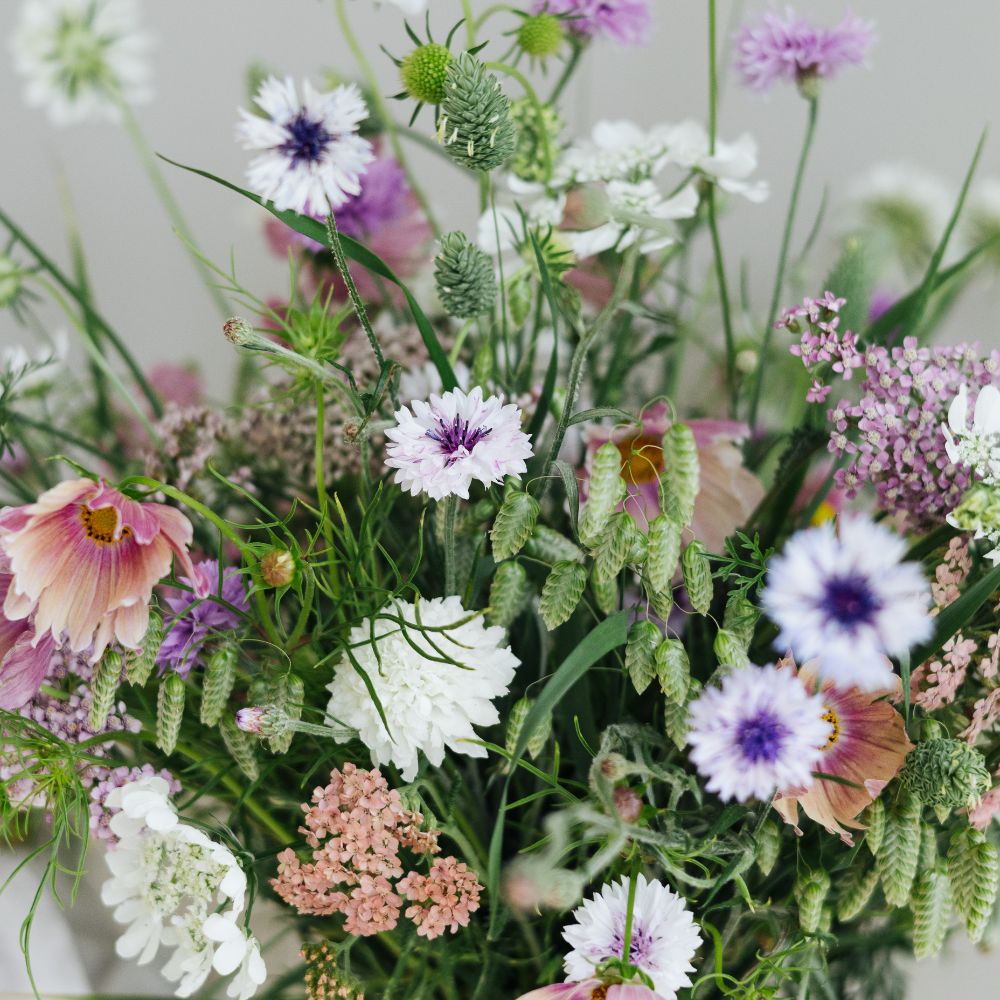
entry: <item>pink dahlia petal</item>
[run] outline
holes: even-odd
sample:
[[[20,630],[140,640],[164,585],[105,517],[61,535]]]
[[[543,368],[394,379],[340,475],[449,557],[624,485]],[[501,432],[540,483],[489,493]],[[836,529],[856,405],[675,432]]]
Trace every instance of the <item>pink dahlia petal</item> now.
[[[35,645],[33,631],[27,626],[21,636],[0,660],[0,708],[7,710],[16,710],[29,702],[37,693],[47,673],[55,646],[51,636],[45,636]]]

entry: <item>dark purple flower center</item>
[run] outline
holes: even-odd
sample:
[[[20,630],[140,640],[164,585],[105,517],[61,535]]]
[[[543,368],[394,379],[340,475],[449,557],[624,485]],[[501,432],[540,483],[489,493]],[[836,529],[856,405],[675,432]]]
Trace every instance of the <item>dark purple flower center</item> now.
[[[871,623],[876,613],[880,610],[881,604],[868,581],[859,574],[841,577],[834,577],[826,583],[820,603],[821,608],[834,622],[848,630],[853,630],[861,625]]]
[[[770,711],[762,710],[757,714],[742,720],[737,728],[736,741],[745,759],[751,763],[763,762],[772,763],[776,760],[782,749],[788,733],[787,727]]]
[[[294,165],[304,162],[315,163],[319,161],[333,137],[322,122],[310,118],[303,109],[289,122],[284,125],[288,137],[279,149],[288,155]]]
[[[640,968],[644,967],[653,949],[655,942],[652,936],[640,922],[634,918],[631,934],[628,962]],[[611,955],[602,957],[615,957],[626,958],[623,953],[624,945],[624,932],[625,916],[621,915],[616,921],[616,925],[611,944]]]
[[[438,417],[437,431],[427,430],[426,436],[437,442],[442,453],[449,457],[445,465],[450,466],[459,459],[470,454],[475,447],[491,433],[491,427],[471,427],[469,422],[456,415],[450,423]]]

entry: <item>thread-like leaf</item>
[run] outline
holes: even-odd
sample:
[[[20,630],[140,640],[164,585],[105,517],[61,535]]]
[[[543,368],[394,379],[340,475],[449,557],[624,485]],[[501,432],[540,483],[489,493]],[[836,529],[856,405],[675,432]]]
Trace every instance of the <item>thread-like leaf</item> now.
[[[964,920],[969,938],[974,943],[981,939],[996,901],[1000,871],[997,849],[987,841],[981,832],[968,826],[954,834],[949,845],[947,856],[947,869],[951,882],[954,907]]]
[[[532,533],[538,518],[539,505],[537,500],[525,492],[517,491],[510,494],[505,498],[498,512],[490,534],[495,562],[499,563],[510,558],[519,553]]]
[[[225,714],[220,722],[219,727],[220,733],[227,750],[242,772],[249,780],[256,781],[259,777],[259,767],[256,755],[255,741],[252,736],[238,728],[235,723],[235,717],[231,714]]]
[[[920,959],[937,955],[943,946],[952,912],[952,894],[949,876],[945,872],[935,869],[929,869],[921,874],[914,889],[911,901],[911,909],[913,916],[913,941],[915,958]]]
[[[862,912],[870,899],[879,880],[879,874],[876,865],[866,867],[858,858],[855,861],[838,887],[837,912],[838,921],[848,922]]]
[[[488,617],[490,624],[508,628],[526,604],[531,592],[527,571],[520,563],[513,559],[500,564],[497,568],[490,588]]]
[[[823,913],[823,907],[831,885],[829,876],[822,868],[802,873],[797,877],[794,888],[794,895],[798,906],[800,927],[805,934],[814,934],[819,929]]]
[[[655,653],[655,669],[662,690],[668,701],[683,705],[686,701],[691,678],[690,665],[686,649],[681,641],[668,637],[658,644]]]
[[[648,619],[642,619],[634,622],[629,631],[625,654],[625,666],[636,692],[641,695],[656,676],[655,652],[662,637],[660,629]]]
[[[238,656],[238,648],[235,643],[225,642],[212,652],[207,662],[202,683],[202,699],[200,709],[200,720],[204,725],[211,726],[217,725],[227,706],[235,681]]]
[[[677,571],[681,548],[683,526],[666,515],[660,514],[650,523],[648,537],[647,571],[652,588],[659,593],[668,593],[672,588],[672,582]]]
[[[705,547],[699,540],[695,539],[686,548],[681,558],[684,585],[693,608],[701,615],[707,615],[712,602],[713,588],[711,567]]]
[[[186,686],[183,678],[171,669],[161,681],[158,694],[156,728],[156,745],[168,756],[174,752],[179,735],[185,707]]]
[[[594,564],[593,573],[594,579],[599,583],[606,584],[614,581],[623,568],[628,557],[635,525],[628,513],[620,512],[613,515],[608,521],[598,541],[593,547]]]
[[[683,526],[689,525],[693,517],[695,500],[699,490],[700,468],[696,443],[692,429],[684,423],[673,423],[664,435],[662,443],[664,468],[660,478],[664,513]]]
[[[90,687],[91,701],[88,720],[90,730],[95,733],[102,732],[106,725],[108,717],[113,707],[122,675],[122,657],[117,651],[107,651],[95,667]]]
[[[919,862],[920,848],[920,829],[921,807],[917,799],[909,793],[903,792],[886,810],[884,838],[877,855],[877,866],[885,897],[890,906],[902,907],[908,902]]]
[[[587,584],[587,569],[581,564],[574,561],[558,561],[552,568],[543,586],[540,601],[539,610],[546,627],[551,631],[569,619],[579,603]]]
[[[612,442],[608,442],[597,449],[592,460],[591,473],[588,485],[588,498],[580,516],[579,535],[584,544],[592,546],[598,543],[604,530],[616,507],[626,497],[627,487],[621,475],[622,458],[617,445]]]

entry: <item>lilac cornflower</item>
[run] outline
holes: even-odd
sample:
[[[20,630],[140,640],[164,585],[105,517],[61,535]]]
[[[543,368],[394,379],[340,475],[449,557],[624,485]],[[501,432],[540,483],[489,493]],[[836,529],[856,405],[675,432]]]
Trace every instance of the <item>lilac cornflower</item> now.
[[[243,612],[249,607],[243,580],[238,570],[231,567],[224,570],[221,591],[217,592],[218,582],[218,562],[205,559],[194,568],[207,583],[211,591],[205,599],[199,599],[192,593],[182,592],[177,596],[165,598],[165,602],[172,613],[164,618],[165,636],[155,662],[163,668],[170,668],[186,678],[192,668],[202,665],[202,652],[205,642],[219,634],[234,630],[239,624],[241,616],[226,604]],[[181,578],[184,583],[193,586],[188,578]],[[217,594],[225,603],[221,603],[214,598]]]
[[[622,44],[641,45],[648,41],[652,21],[649,0],[535,0],[532,9],[533,14],[543,12],[565,16],[567,27],[575,34],[586,38],[605,37]]]
[[[1000,349],[982,358],[976,345],[963,344],[951,347],[919,347],[915,337],[907,337],[899,347],[870,346],[864,354],[865,375],[858,404],[842,401],[826,412],[833,427],[828,447],[834,455],[851,455],[850,464],[836,472],[836,485],[852,499],[867,482],[875,487],[880,509],[904,516],[909,527],[918,530],[938,525],[961,501],[973,478],[968,470],[953,463],[947,453],[943,428],[950,404],[964,383],[973,388],[996,383],[1000,369]]]
[[[736,38],[736,66],[748,87],[763,92],[779,80],[797,83],[801,87],[817,79],[831,78],[848,65],[863,65],[874,38],[873,25],[849,12],[836,27],[818,29],[787,7],[784,16],[776,11],[765,12],[758,24],[743,24]]]

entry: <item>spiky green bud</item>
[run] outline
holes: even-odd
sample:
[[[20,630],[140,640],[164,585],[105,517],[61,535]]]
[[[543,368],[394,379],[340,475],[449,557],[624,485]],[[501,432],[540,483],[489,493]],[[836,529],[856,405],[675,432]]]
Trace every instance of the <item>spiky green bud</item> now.
[[[202,699],[200,709],[200,720],[204,725],[213,726],[218,723],[226,709],[235,682],[238,657],[238,648],[235,643],[225,642],[212,652],[207,661],[202,684]]]
[[[168,756],[174,752],[180,732],[185,707],[186,687],[184,679],[171,669],[161,681],[158,694],[156,728],[156,745]]]
[[[877,865],[886,901],[892,906],[898,907],[905,906],[909,899],[919,861],[921,807],[918,799],[902,789],[896,800],[886,810],[884,838],[877,855]]]
[[[539,502],[527,492],[513,491],[505,498],[498,512],[490,533],[494,558],[497,563],[511,558],[519,553],[534,530],[539,514]]]
[[[663,436],[663,471],[660,478],[665,513],[684,526],[689,525],[693,517],[695,500],[700,489],[700,466],[694,434],[688,425],[674,422]]]
[[[695,611],[702,615],[707,615],[712,602],[713,590],[712,572],[705,545],[696,539],[688,544],[681,558],[683,581],[690,601]]]
[[[112,710],[122,675],[122,656],[114,650],[106,652],[95,668],[90,687],[91,702],[89,710],[88,723],[92,732],[98,733],[104,730],[108,717]]]
[[[473,318],[491,312],[496,299],[497,287],[493,262],[480,248],[472,244],[463,232],[456,231],[445,234],[441,239],[440,250],[435,259],[434,272],[437,291],[442,304],[448,314],[457,318]]]
[[[561,560],[553,566],[543,586],[539,608],[541,616],[546,626],[550,631],[567,621],[572,615],[581,599],[587,584],[587,569],[578,562]]]
[[[950,880],[947,874],[942,871],[932,869],[924,872],[918,880],[913,892],[910,906],[913,916],[913,941],[915,958],[921,959],[938,954],[943,946],[952,913],[952,894]]]
[[[528,602],[531,592],[527,571],[518,561],[508,560],[500,564],[497,568],[490,589],[488,619],[490,624],[508,628]]]
[[[974,805],[991,786],[991,778],[982,753],[961,740],[948,738],[931,738],[923,741],[908,755],[900,777],[902,784],[913,792],[923,804],[947,811]]]
[[[607,524],[619,503],[625,499],[627,488],[621,474],[622,461],[619,449],[612,441],[599,446],[593,457],[588,488],[588,498],[580,517],[579,536],[586,545],[596,545],[600,540]]]
[[[505,737],[505,747],[510,754],[514,753],[526,719],[534,703],[533,699],[522,697],[512,708],[507,723]],[[551,713],[544,718],[531,735],[526,745],[527,752],[532,759],[536,759],[542,752],[551,735],[552,723]]]
[[[637,693],[642,694],[656,675],[656,665],[655,654],[662,637],[660,629],[648,619],[640,619],[633,623],[629,630],[625,654],[625,668]]]
[[[543,183],[549,180],[554,159],[559,150],[558,139],[564,123],[554,109],[547,105],[538,106],[527,97],[512,101],[510,111],[517,129],[517,141],[514,155],[509,165],[510,170],[517,176],[529,182]],[[550,156],[547,160],[546,150]]]
[[[629,514],[623,511],[612,515],[593,548],[594,563],[593,576],[598,583],[605,584],[613,582],[624,567],[633,543],[633,534],[637,530],[634,522]]]
[[[510,102],[504,93],[496,76],[488,72],[480,61],[469,53],[463,53],[448,64],[438,128],[440,138],[451,158],[460,164],[481,172],[487,172],[503,165],[513,156],[516,143],[516,128],[510,114]]]
[[[964,920],[969,938],[974,944],[981,939],[995,905],[1000,877],[1000,863],[997,849],[987,841],[981,832],[971,827],[966,827],[953,834],[947,854],[947,870],[950,878],[955,909]]]
[[[838,886],[837,913],[838,920],[845,922],[852,920],[864,910],[878,882],[878,869],[873,865],[867,868],[857,860],[848,871],[845,878]]]
[[[248,733],[241,730],[237,727],[234,716],[230,714],[225,714],[219,724],[219,730],[227,750],[242,772],[249,780],[254,781],[259,777],[259,766],[257,761],[254,738]]]
[[[400,66],[400,78],[407,94],[415,100],[432,105],[441,104],[445,97],[445,87],[449,67],[453,58],[446,46],[436,43],[430,43],[419,46],[402,59]]]
[[[666,515],[660,514],[650,524],[648,534],[648,546],[647,569],[651,586],[659,593],[671,592],[673,579],[676,573],[681,551],[683,526]]]
[[[676,639],[668,638],[660,642],[655,653],[655,668],[662,692],[669,701],[679,704],[685,703],[691,680],[690,664],[684,644]]]
[[[780,854],[782,834],[779,824],[772,819],[768,819],[761,825],[756,838],[756,863],[762,874],[766,877],[772,870]]]
[[[799,921],[802,931],[807,934],[816,933],[819,929],[825,901],[830,889],[830,876],[823,870],[818,869],[798,874],[794,888],[794,894],[799,910]]]
[[[557,54],[566,36],[563,21],[555,15],[545,12],[524,17],[516,33],[517,45],[529,56],[542,59]]]
[[[586,558],[585,554],[577,545],[560,533],[544,525],[537,524],[524,546],[524,550],[527,555],[546,563],[552,564],[558,561],[571,561],[584,562]]]
[[[142,641],[141,651],[127,653],[125,668],[126,672],[126,679],[130,685],[143,687],[147,682],[155,668],[156,657],[159,652],[163,639],[163,622],[161,616],[155,610],[151,610],[146,633]]]

